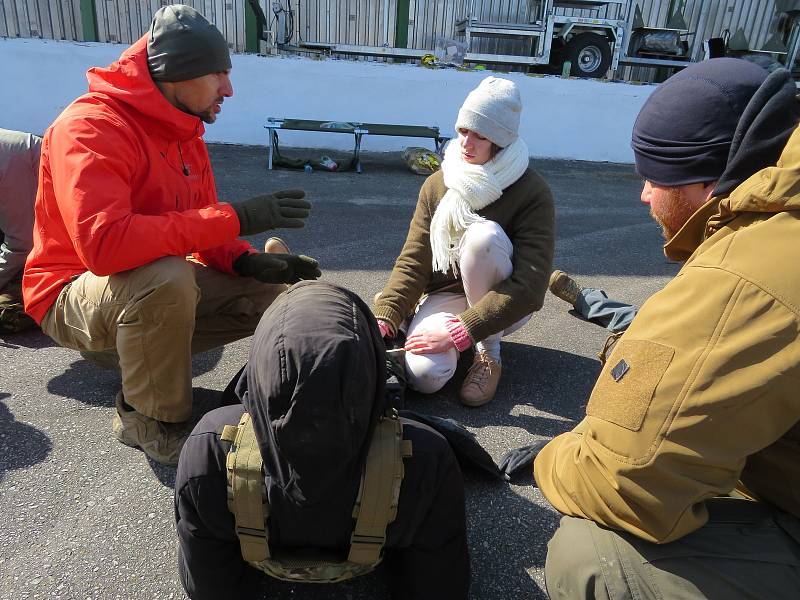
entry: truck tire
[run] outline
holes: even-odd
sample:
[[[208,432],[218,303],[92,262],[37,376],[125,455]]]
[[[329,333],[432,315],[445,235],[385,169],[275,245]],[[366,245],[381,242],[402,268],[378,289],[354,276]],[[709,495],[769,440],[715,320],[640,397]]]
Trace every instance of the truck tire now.
[[[611,64],[611,49],[607,38],[596,33],[586,32],[574,36],[567,44],[564,53],[564,59],[571,62],[571,75],[580,77],[599,78],[605,76]]]

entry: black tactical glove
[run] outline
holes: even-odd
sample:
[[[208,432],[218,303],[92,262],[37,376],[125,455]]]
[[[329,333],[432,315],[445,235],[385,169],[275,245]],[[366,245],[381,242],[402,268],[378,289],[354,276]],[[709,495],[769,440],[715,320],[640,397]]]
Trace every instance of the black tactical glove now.
[[[539,440],[531,444],[507,452],[501,459],[499,467],[508,480],[524,474],[532,475],[532,469],[534,460],[540,451],[546,444],[549,440]]]
[[[256,196],[238,203],[231,204],[235,211],[240,223],[240,235],[250,235],[277,228],[302,228],[311,208],[311,204],[304,199],[305,191],[297,189],[276,191],[275,193]]]
[[[233,267],[236,272],[243,276],[252,277],[264,283],[287,283],[292,284],[302,280],[319,278],[321,274],[318,263],[315,259],[302,255],[264,253],[258,254],[246,254],[240,256],[234,263]]]

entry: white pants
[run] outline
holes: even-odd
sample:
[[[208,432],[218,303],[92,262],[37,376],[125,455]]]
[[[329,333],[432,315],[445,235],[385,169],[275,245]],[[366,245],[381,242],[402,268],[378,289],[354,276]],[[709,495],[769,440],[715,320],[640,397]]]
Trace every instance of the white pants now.
[[[480,301],[492,287],[510,276],[513,268],[512,263],[513,247],[508,237],[500,226],[491,220],[472,224],[463,235],[460,246],[459,267],[465,293],[437,293],[429,295],[420,303],[408,329],[408,337],[418,330],[439,328],[447,321]],[[454,347],[443,353],[433,354],[414,354],[406,351],[405,357],[409,386],[423,393],[434,393],[443,387],[452,377],[456,369],[459,353]],[[528,315],[509,328],[478,342],[476,350],[486,352],[499,362],[500,356],[500,338],[515,331],[524,325],[532,316]]]

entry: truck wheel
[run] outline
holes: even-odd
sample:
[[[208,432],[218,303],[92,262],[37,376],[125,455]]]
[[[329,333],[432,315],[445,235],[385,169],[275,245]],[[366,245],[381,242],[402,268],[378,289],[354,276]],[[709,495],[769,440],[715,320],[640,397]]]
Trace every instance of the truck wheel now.
[[[611,64],[611,50],[608,40],[604,36],[594,33],[586,32],[574,36],[566,45],[564,57],[571,62],[571,75],[590,78],[601,78],[606,74]]]

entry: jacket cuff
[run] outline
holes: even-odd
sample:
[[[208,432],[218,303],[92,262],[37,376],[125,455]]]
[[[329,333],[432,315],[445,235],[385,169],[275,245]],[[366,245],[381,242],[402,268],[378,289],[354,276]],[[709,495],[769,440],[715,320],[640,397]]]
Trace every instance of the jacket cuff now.
[[[376,318],[385,321],[391,325],[392,329],[396,332],[404,319],[396,310],[386,305],[382,305],[373,307],[373,313]]]
[[[247,272],[247,257],[254,253],[254,252],[245,251],[238,256],[233,262],[232,267],[233,271],[238,275],[247,277],[252,275]]]
[[[482,341],[488,334],[483,335],[487,328],[486,325],[477,312],[473,307],[469,307],[469,308],[457,316],[472,339],[476,341]]]
[[[453,318],[445,321],[445,326],[456,348],[460,353],[472,346],[473,342],[462,322],[457,318]]]

